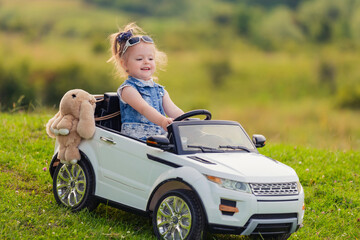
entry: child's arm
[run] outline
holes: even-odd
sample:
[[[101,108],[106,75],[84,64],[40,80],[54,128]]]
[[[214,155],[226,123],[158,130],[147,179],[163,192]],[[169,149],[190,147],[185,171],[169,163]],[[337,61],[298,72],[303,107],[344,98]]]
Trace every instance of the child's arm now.
[[[171,99],[167,91],[166,90],[163,99],[163,105],[165,112],[169,117],[174,118],[175,118],[185,113],[178,107],[175,104]]]
[[[121,94],[121,98],[132,107],[141,114],[145,116],[148,120],[160,126],[165,130],[167,131],[167,126],[172,123],[172,119],[168,118],[164,116],[151,106],[145,101],[137,90],[132,87],[124,87],[122,90]]]

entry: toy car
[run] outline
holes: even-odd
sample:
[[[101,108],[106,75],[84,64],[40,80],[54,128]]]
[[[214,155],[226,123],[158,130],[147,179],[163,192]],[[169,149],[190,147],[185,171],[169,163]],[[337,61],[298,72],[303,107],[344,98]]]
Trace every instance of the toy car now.
[[[91,140],[83,140],[79,147],[82,158],[76,165],[63,165],[57,158],[57,145],[49,168],[53,181],[53,192],[57,203],[76,211],[86,208],[92,210],[101,202],[123,209],[147,214],[152,217],[153,228],[156,236],[160,239],[200,239],[204,231],[267,237],[286,239],[302,225],[304,214],[304,192],[297,175],[293,169],[277,161],[260,154],[256,149],[265,145],[265,138],[261,135],[254,135],[252,141],[240,124],[233,121],[211,120],[211,113],[205,110],[195,110],[178,117],[168,128],[168,136],[150,136],[146,142],[124,135],[120,131],[120,116],[106,120],[96,121],[96,133]],[[119,100],[116,93],[105,93],[101,102],[97,103],[96,116],[107,115],[119,110]],[[204,120],[190,118],[197,115],[205,115]]]

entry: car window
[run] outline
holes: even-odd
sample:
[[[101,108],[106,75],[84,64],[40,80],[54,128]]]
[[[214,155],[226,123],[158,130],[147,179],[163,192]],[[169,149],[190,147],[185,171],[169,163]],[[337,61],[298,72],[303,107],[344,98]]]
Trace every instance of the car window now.
[[[230,151],[246,149],[250,150],[250,151],[255,149],[253,145],[250,141],[248,137],[244,132],[240,126],[236,125],[222,125],[217,124],[215,125],[208,124],[204,125],[187,125],[179,126],[179,132],[180,136],[181,144],[183,151],[195,151],[199,150],[202,151],[205,149],[209,151],[214,150],[219,150]]]

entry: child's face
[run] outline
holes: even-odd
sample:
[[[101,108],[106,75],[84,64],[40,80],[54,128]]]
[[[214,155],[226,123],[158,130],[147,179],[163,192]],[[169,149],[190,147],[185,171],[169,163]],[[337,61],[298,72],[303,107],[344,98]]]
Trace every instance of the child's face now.
[[[155,58],[155,48],[153,44],[142,42],[138,44],[130,47],[129,48],[126,53],[127,54],[126,59],[122,63],[124,68],[130,76],[140,79],[145,80],[150,80],[152,76],[156,69]]]

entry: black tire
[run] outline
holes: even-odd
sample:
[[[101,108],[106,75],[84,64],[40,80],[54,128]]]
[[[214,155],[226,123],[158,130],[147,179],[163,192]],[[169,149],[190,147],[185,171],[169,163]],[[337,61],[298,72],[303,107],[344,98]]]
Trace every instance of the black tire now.
[[[194,192],[187,190],[180,189],[171,191],[162,196],[157,203],[154,210],[152,219],[153,227],[155,234],[158,239],[178,239],[197,240],[201,239],[204,229],[204,215],[200,204]]]
[[[85,208],[91,211],[96,208],[99,204],[97,200],[93,195],[93,190],[95,185],[94,178],[93,174],[88,165],[84,160],[80,160],[77,164],[72,165],[68,165],[60,163],[59,164],[56,169],[53,176],[53,192],[55,199],[58,204],[70,208],[73,212],[79,211]]]

